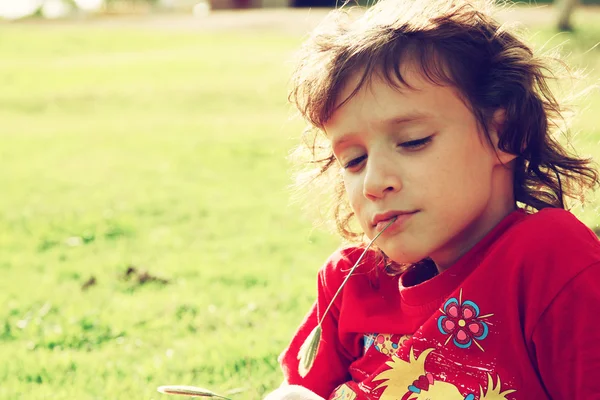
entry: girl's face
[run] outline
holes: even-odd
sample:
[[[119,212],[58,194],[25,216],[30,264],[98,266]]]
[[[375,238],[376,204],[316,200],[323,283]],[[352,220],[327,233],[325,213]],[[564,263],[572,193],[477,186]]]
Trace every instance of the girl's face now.
[[[512,170],[503,165],[509,163],[515,156],[494,150],[479,131],[476,119],[452,87],[435,85],[422,78],[418,72],[407,70],[402,75],[413,89],[395,89],[375,74],[370,83],[363,86],[359,92],[335,112],[325,126],[325,130],[332,143],[334,153],[342,169],[342,175],[351,206],[362,228],[368,237],[372,238],[385,226],[391,217],[403,213],[377,240],[377,244],[393,261],[410,264],[430,256],[441,271],[450,266],[508,214],[515,209]],[[355,74],[340,94],[338,102],[346,98],[356,86],[359,76]],[[495,113],[495,125],[500,124],[502,113]],[[497,143],[496,131],[492,130],[490,136]]]

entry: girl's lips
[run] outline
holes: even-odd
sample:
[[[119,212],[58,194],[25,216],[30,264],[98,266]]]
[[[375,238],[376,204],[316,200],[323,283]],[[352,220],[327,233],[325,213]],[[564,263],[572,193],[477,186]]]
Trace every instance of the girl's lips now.
[[[419,211],[414,212],[405,214],[397,215],[396,218],[397,218],[389,227],[384,234],[384,235],[388,232],[399,228],[411,217]],[[393,217],[390,217],[389,219],[378,222],[375,227],[375,232],[379,232],[385,228]]]

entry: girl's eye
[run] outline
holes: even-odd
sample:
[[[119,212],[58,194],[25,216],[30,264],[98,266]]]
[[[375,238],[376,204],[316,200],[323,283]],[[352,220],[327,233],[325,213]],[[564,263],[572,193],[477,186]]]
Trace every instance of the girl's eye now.
[[[422,139],[410,141],[399,144],[399,146],[408,150],[418,150],[426,145],[432,141],[433,135]],[[367,157],[367,155],[362,155],[362,156],[352,159],[342,166],[345,169],[351,169],[349,170],[355,169],[360,166],[360,165]]]
[[[425,138],[417,140],[405,142],[400,144],[401,147],[412,150],[420,148],[431,142],[432,138],[432,136],[430,136]]]
[[[351,169],[358,166],[361,162],[367,158],[366,154],[362,156],[358,157],[351,160],[344,165],[344,169]]]

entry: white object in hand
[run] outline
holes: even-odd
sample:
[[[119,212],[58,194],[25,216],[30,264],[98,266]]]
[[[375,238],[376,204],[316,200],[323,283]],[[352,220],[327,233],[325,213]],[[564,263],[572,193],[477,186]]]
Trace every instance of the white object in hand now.
[[[158,392],[175,395],[179,395],[193,397],[200,397],[222,399],[227,400],[231,400],[224,396],[219,395],[207,389],[192,386],[176,385],[167,385],[165,386],[161,386],[157,388]]]
[[[264,400],[324,400],[324,399],[308,389],[304,387],[296,385],[284,385],[269,394]]]

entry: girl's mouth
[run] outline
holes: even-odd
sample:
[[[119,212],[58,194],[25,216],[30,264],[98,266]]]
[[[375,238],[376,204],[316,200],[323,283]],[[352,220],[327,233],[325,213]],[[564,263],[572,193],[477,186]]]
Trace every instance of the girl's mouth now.
[[[386,231],[386,233],[400,229],[406,222],[409,219],[419,211],[413,211],[415,212],[400,214],[395,216],[391,216],[387,219],[378,221],[375,227],[375,232],[379,232],[385,228],[393,218],[397,218],[390,226]]]

